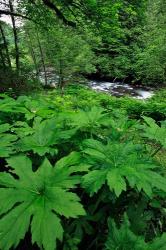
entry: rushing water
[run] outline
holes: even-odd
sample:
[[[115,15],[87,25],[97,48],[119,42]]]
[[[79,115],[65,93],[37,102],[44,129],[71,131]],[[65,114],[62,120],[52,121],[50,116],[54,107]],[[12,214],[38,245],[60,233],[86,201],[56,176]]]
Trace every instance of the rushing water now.
[[[132,85],[122,83],[101,81],[89,81],[88,83],[89,87],[95,90],[105,92],[110,93],[110,95],[116,96],[118,97],[125,96],[127,95],[137,99],[142,99],[142,100],[150,98],[153,96],[153,91],[144,89],[143,87],[136,87]],[[53,70],[49,69],[47,72],[47,76],[48,84],[49,86],[55,88],[57,84],[59,78]],[[40,77],[39,75],[40,80],[44,86],[44,72],[40,72]]]
[[[90,80],[89,85],[92,89],[100,91],[109,93],[114,96],[121,97],[121,96],[125,96],[127,95],[137,99],[147,99],[152,97],[153,95],[153,91],[144,89],[145,88],[139,87],[135,87],[128,84],[118,83],[109,82],[99,81],[91,81]]]

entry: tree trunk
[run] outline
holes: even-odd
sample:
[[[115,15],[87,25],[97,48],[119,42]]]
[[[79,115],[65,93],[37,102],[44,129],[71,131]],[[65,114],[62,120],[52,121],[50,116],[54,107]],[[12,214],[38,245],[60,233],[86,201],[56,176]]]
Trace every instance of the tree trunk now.
[[[19,54],[18,39],[17,30],[15,22],[15,18],[12,14],[11,17],[13,29],[14,38],[15,48],[15,55],[16,69],[18,75],[19,73],[20,68],[19,61]],[[14,11],[13,4],[13,0],[9,0],[9,4],[10,10],[13,14]]]
[[[40,52],[41,59],[44,72],[45,84],[46,85],[48,85],[47,76],[45,63],[43,51],[40,41],[39,35],[37,29],[36,32],[37,40]]]
[[[59,81],[58,85],[61,91],[61,95],[63,96],[64,92],[64,84],[63,69],[63,63],[61,59],[60,58],[59,65]]]
[[[33,60],[36,72],[36,75],[39,76],[39,70],[36,58],[35,51],[34,51],[32,42],[30,34],[28,29],[25,30],[27,36],[29,47],[30,52]]]
[[[0,30],[3,41],[4,47],[6,52],[6,56],[9,68],[13,68],[11,67],[11,63],[8,47],[7,42],[3,28],[1,22],[0,23]]]
[[[5,59],[4,54],[3,56],[3,52],[0,47],[0,56],[3,68],[3,72],[4,71],[6,70]]]

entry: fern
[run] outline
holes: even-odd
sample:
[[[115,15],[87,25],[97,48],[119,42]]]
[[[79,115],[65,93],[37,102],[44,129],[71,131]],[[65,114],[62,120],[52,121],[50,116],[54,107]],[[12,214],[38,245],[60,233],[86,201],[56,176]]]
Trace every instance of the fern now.
[[[139,191],[143,190],[148,196],[151,196],[153,191],[151,190],[155,187],[162,190],[166,191],[165,178],[161,176],[153,170],[155,167],[153,164],[141,155],[139,157],[139,146],[131,143],[113,143],[110,141],[105,145],[100,142],[95,140],[89,139],[90,140],[85,140],[84,145],[86,147],[83,151],[87,157],[88,162],[92,165],[92,171],[91,171],[83,177],[83,187],[92,195],[98,191],[106,181],[110,189],[110,190],[115,192],[116,196],[118,196],[127,189],[126,179],[129,184],[131,188],[135,188]]]
[[[79,160],[79,155],[76,153],[71,153],[68,157],[62,158],[53,168],[46,158],[43,163],[36,172],[32,172],[32,164],[29,158],[25,156],[18,156],[8,159],[8,164],[12,169],[11,173],[0,173],[0,222],[0,249],[7,250],[12,247],[16,248],[20,240],[24,238],[25,234],[31,225],[32,243],[36,243],[41,249],[50,250],[56,250],[56,239],[62,240],[63,234],[63,229],[61,223],[60,216],[62,215],[68,218],[70,217],[75,218],[81,215],[85,215],[85,211],[79,202],[80,200],[78,196],[69,190],[77,186],[75,185],[80,182],[79,176],[72,174],[78,171],[84,171],[84,167],[80,169],[74,165],[78,164]],[[14,179],[13,174],[17,176],[19,179]]]

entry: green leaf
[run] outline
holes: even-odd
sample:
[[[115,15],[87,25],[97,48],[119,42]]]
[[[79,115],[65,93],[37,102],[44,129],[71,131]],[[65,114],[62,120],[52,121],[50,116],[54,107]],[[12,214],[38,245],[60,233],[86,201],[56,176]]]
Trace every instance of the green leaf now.
[[[161,236],[154,239],[150,245],[149,243],[149,249],[147,250],[165,250],[166,246],[166,233],[163,233]]]
[[[19,122],[16,122],[12,128],[12,129],[17,135],[18,136],[21,138],[22,138],[29,135],[34,133],[33,127],[32,129],[26,122],[17,121]]]
[[[26,201],[18,206],[17,206],[11,210],[8,214],[1,218],[0,223],[0,248],[4,250],[8,250],[11,249],[12,245],[15,248],[18,244],[20,240],[24,238],[25,234],[28,230],[30,222],[30,219],[32,214],[30,210],[31,204],[30,199],[28,203],[28,201]],[[15,195],[15,194],[13,191],[13,195]],[[13,205],[15,204],[14,202]]]
[[[105,110],[103,108],[94,106],[89,111],[85,111],[81,110],[71,116],[71,125],[75,128],[85,132],[90,132],[96,134],[98,130],[102,125],[106,125],[107,126],[109,125],[109,121],[108,114],[104,113]]]
[[[0,124],[0,133],[3,133],[9,130],[10,129],[10,125],[7,123],[3,124]]]
[[[120,143],[108,141],[107,145],[95,140],[89,139],[84,142],[85,149],[83,151],[85,155],[85,158],[91,165],[92,172],[91,172],[84,176],[84,186],[87,190],[93,194],[93,190],[98,191],[105,182],[107,179],[107,183],[111,191],[115,192],[116,196],[119,196],[123,190],[126,191],[126,182],[129,182],[130,187],[134,188],[140,192],[142,190],[149,196],[151,196],[153,192],[154,187],[160,190],[166,191],[166,185],[165,178],[160,175],[153,170],[157,167],[148,159],[144,158],[144,155],[139,156],[138,151],[138,145],[129,142],[127,143]],[[104,170],[107,174],[105,176],[105,181],[104,180]],[[94,175],[90,174],[95,170]],[[94,188],[96,184],[96,188]]]
[[[90,172],[83,177],[83,179],[82,186],[89,192],[91,196],[95,193],[99,192],[98,191],[102,186],[105,183],[106,179],[106,173],[107,175],[106,171],[98,170],[94,170]]]
[[[64,157],[57,162],[56,164],[56,168],[70,167],[75,165],[80,164],[81,157],[80,153],[76,152],[74,152],[70,153],[67,157]]]
[[[123,221],[118,229],[114,221],[115,220],[109,219],[108,221],[109,231],[105,245],[105,250],[119,249],[130,250],[165,250],[166,242],[166,233],[165,233],[159,237],[155,238],[153,241],[149,242],[145,242],[144,238],[141,236],[137,235],[133,233],[130,227],[130,223],[126,214],[125,215]]]
[[[0,157],[7,157],[13,153],[14,153],[15,149],[14,148],[14,143],[17,139],[17,136],[15,135],[3,133],[3,134],[0,135],[1,139],[0,140]]]
[[[163,147],[166,147],[166,125],[165,127],[163,123],[162,122],[161,127],[157,125],[153,119],[152,118],[143,116],[143,118],[145,121],[147,125],[146,125],[144,129],[145,131],[145,133],[143,135],[150,139],[155,140],[160,143]]]
[[[49,211],[49,210],[46,206],[45,208],[45,203],[44,199],[37,202],[40,204],[34,204],[38,206],[38,208],[34,213],[34,214],[31,225],[32,241],[32,243],[35,243],[35,241],[42,250],[42,247],[47,250],[57,249],[56,248],[56,241],[57,239],[61,241],[62,241],[63,235],[63,229],[60,220],[57,215]]]
[[[6,98],[1,99],[0,102],[0,110],[6,113],[26,113],[27,111],[27,109],[19,104],[20,103],[16,100],[7,96],[4,97]]]
[[[56,154],[58,150],[54,147],[63,140],[64,141],[68,139],[75,133],[75,129],[69,130],[62,130],[57,123],[55,118],[51,118],[53,119],[49,119],[42,121],[40,121],[37,127],[34,123],[34,133],[31,135],[26,136],[20,139],[20,140],[17,144],[18,149],[23,152],[33,150],[33,152],[38,154],[41,156],[46,155],[44,154],[48,153],[52,155]]]
[[[107,181],[108,185],[110,188],[110,190],[114,190],[117,197],[120,195],[123,190],[126,191],[126,183],[123,176],[120,175],[118,170],[116,169],[113,170],[108,172],[107,177]]]
[[[114,221],[115,220],[109,219],[108,221],[109,231],[107,239],[105,246],[105,250],[121,249],[128,250],[148,250],[147,245],[144,240],[141,236],[138,236],[133,233],[130,228],[130,224],[128,219],[126,215],[125,216],[123,222],[120,227],[120,228],[117,227]]]
[[[24,238],[25,234],[31,226],[32,242],[37,244],[40,248],[44,248],[46,250],[56,250],[56,239],[62,240],[63,234],[63,229],[61,223],[60,216],[76,218],[81,215],[85,215],[85,211],[80,203],[79,197],[74,193],[70,192],[70,189],[74,187],[79,182],[79,178],[70,170],[70,167],[66,167],[62,163],[60,168],[53,168],[48,160],[46,158],[41,166],[34,173],[32,170],[32,164],[30,159],[23,155],[21,156],[16,156],[8,159],[8,164],[12,169],[11,173],[0,173],[0,190],[1,194],[0,199],[0,249],[8,250],[12,247],[16,248],[20,240]],[[13,177],[13,173],[18,176],[18,180]],[[67,156],[64,161],[67,161]]]

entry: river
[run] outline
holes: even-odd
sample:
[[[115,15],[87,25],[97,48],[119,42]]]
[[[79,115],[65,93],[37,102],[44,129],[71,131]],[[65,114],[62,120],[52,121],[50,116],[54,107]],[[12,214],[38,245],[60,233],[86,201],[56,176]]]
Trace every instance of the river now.
[[[117,97],[128,96],[138,99],[142,99],[142,100],[146,99],[151,98],[154,94],[152,90],[148,90],[142,87],[136,87],[133,85],[126,84],[118,82],[114,82],[96,81],[90,81],[89,84],[90,87],[95,90],[103,92],[109,93],[112,95]]]
[[[148,90],[145,88],[118,82],[111,82],[95,80],[87,80],[87,83],[89,87],[97,91],[105,92],[110,94],[111,95],[118,97],[126,96],[130,96],[130,97],[143,100],[151,98],[154,94],[152,90]],[[49,70],[47,73],[47,78],[49,86],[55,88],[58,81],[58,76],[53,71]],[[41,72],[39,78],[43,85],[44,85],[44,72]]]

